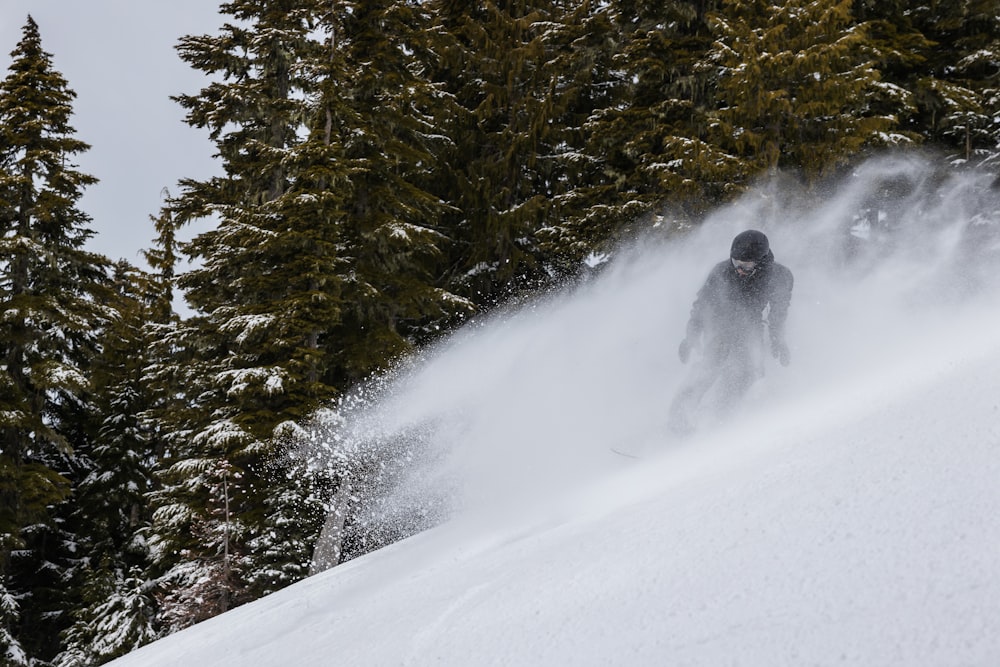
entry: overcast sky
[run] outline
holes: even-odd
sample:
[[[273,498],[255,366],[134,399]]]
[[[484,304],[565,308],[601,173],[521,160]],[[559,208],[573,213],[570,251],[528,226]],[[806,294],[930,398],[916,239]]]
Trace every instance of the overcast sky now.
[[[38,23],[44,49],[52,54],[54,65],[76,93],[73,122],[77,138],[91,145],[91,150],[77,157],[81,170],[101,180],[86,190],[79,206],[94,219],[91,226],[96,233],[90,244],[92,250],[144,266],[138,251],[150,247],[155,234],[149,216],[159,214],[164,187],[177,192],[176,182],[183,177],[205,178],[220,169],[211,158],[214,149],[205,133],[183,123],[183,110],[169,96],[197,92],[209,80],[179,59],[174,47],[182,35],[216,33],[223,22],[215,0],[3,0],[0,16],[0,50],[3,65],[1,75],[6,78],[11,61],[10,53],[17,46],[29,13]]]

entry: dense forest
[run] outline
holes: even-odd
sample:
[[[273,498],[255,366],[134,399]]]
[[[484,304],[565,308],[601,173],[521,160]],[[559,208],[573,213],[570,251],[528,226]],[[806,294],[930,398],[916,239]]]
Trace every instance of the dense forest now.
[[[78,205],[85,188],[101,176],[79,172],[73,160],[90,146],[71,129],[74,93],[45,50],[38,26],[29,16],[0,87],[0,655],[2,665],[92,666],[306,577],[324,520],[334,510],[346,539],[333,553],[345,560],[381,543],[349,530],[362,510],[347,490],[380,464],[315,470],[290,452],[296,423],[479,313],[575,278],[598,255],[640,232],[681,235],[711,209],[739,195],[764,175],[782,173],[809,193],[883,149],[930,151],[946,170],[1000,171],[1000,11],[995,0],[944,0],[923,4],[890,0],[236,0],[222,5],[216,33],[178,37],[177,55],[212,83],[177,99],[189,125],[209,132],[223,176],[182,180],[152,219],[145,269],[87,251],[91,219]],[[185,224],[212,219],[211,230],[181,243]],[[180,298],[191,307],[185,318],[174,312]]]

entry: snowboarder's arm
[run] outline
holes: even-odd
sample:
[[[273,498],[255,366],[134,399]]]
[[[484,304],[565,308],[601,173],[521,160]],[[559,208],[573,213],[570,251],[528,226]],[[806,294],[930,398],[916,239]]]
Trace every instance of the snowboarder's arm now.
[[[793,275],[788,268],[776,263],[772,270],[770,305],[768,319],[770,338],[773,344],[784,343],[785,337],[785,324],[790,305],[794,281]]]
[[[709,275],[704,284],[698,292],[692,307],[690,316],[687,326],[686,336],[689,343],[694,344],[698,343],[706,326],[706,320],[719,297],[722,274],[719,266],[716,266]]]

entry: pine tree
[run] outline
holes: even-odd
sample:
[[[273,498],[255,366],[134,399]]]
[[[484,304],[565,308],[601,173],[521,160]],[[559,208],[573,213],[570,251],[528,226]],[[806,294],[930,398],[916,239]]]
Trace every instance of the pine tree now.
[[[5,581],[0,581],[0,648],[3,652],[0,655],[5,666],[17,667],[23,665],[28,665],[28,657],[20,640],[16,635],[17,630],[20,620],[20,606],[18,602],[16,593],[7,589]],[[7,542],[1,545],[5,550],[9,548]]]
[[[216,608],[196,611],[209,615],[304,576],[309,558],[309,535],[316,535],[323,517],[290,517],[288,500],[297,495],[305,502],[312,492],[289,478],[280,442],[283,425],[303,418],[353,383],[382,368],[468,305],[439,287],[445,237],[433,227],[441,202],[421,189],[433,160],[427,146],[432,128],[420,114],[432,89],[415,75],[413,51],[420,49],[426,19],[418,2],[327,3],[301,0],[280,2],[231,2],[221,8],[241,22],[226,25],[220,37],[187,37],[178,51],[188,63],[222,79],[193,96],[180,96],[190,124],[210,130],[227,175],[203,182],[186,181],[171,207],[175,225],[211,213],[218,215],[218,227],[195,238],[184,250],[201,265],[177,279],[197,314],[161,339],[189,360],[184,369],[153,368],[159,378],[182,372],[189,405],[168,417],[174,437],[157,502],[161,531],[154,541],[157,553],[185,552],[186,557],[164,579],[198,581],[198,571],[238,594],[216,598]],[[166,602],[178,610],[190,607],[180,595],[183,584]]]
[[[309,575],[314,549],[327,514],[334,486],[324,472],[311,469],[301,457],[284,457],[272,469],[272,491],[265,500],[265,525],[263,530],[248,540],[248,548],[254,559],[248,575],[248,583],[257,595],[267,595]]]
[[[885,82],[906,90],[914,102],[900,113],[901,126],[922,136],[931,146],[944,149],[959,164],[981,164],[996,169],[1000,128],[997,119],[1000,106],[1000,69],[997,65],[1000,48],[1000,20],[993,0],[948,0],[922,5],[896,1],[855,0],[854,13],[869,26],[871,48],[878,58]]]
[[[445,97],[425,76],[425,62],[433,56],[427,34],[431,19],[422,3],[411,0],[381,0],[365,2],[335,2],[319,18],[327,41],[312,62],[319,102],[310,129],[311,143],[321,145],[343,176],[326,175],[322,182],[310,178],[307,170],[299,180],[303,188],[322,191],[336,181],[342,198],[325,213],[340,232],[343,248],[336,275],[340,276],[342,309],[340,325],[330,332],[337,340],[341,387],[356,382],[412,349],[413,344],[434,338],[447,325],[471,310],[471,304],[447,290],[442,277],[454,242],[441,219],[447,205],[431,189],[437,176],[433,171],[443,140],[432,113]]]
[[[554,181],[558,141],[565,137],[552,127],[559,111],[556,74],[550,66],[564,17],[563,3],[549,0],[468,3],[443,0],[428,3],[438,19],[433,50],[435,62],[427,64],[432,78],[453,100],[442,116],[450,142],[439,154],[439,197],[455,207],[442,221],[456,243],[451,249],[451,288],[481,306],[491,307],[514,293],[544,284],[550,279],[545,252],[536,233],[549,225],[553,217],[552,189],[564,187]]]
[[[152,518],[147,495],[152,489],[158,449],[154,434],[142,417],[153,399],[144,378],[144,369],[150,359],[146,325],[157,306],[161,288],[150,276],[121,260],[114,267],[115,294],[110,304],[118,315],[101,333],[101,349],[92,371],[97,413],[101,416],[96,438],[75,450],[80,469],[74,489],[74,502],[65,521],[79,537],[78,566],[70,573],[80,594],[70,614],[74,623],[68,630],[57,664],[73,665],[102,663],[124,654],[157,637],[147,536]]]
[[[741,184],[763,172],[780,168],[800,170],[809,178],[819,177],[856,158],[864,148],[894,143],[909,144],[918,138],[896,129],[895,114],[871,110],[866,102],[870,94],[879,99],[896,90],[879,86],[880,74],[867,48],[866,25],[854,22],[849,0],[834,3],[806,0],[777,3],[764,0],[726,0],[720,13],[711,18],[717,40],[706,61],[719,70],[716,107],[709,133],[710,141],[738,159],[730,177]],[[904,94],[894,100],[899,107],[911,103]]]
[[[307,342],[299,331],[279,331],[291,323],[275,305],[298,280],[283,269],[282,258],[274,256],[274,239],[286,231],[287,221],[281,218],[275,204],[289,188],[289,177],[283,159],[288,149],[299,142],[298,133],[306,112],[298,61],[309,40],[311,3],[301,0],[274,2],[240,0],[222,5],[221,12],[236,18],[218,36],[184,37],[177,48],[182,58],[196,68],[222,77],[195,96],[183,95],[177,99],[188,112],[188,124],[209,129],[227,174],[204,182],[183,181],[181,194],[172,204],[176,225],[198,216],[218,215],[218,228],[197,236],[185,251],[201,261],[199,268],[178,277],[188,301],[200,314],[176,328],[163,343],[174,346],[188,360],[184,387],[192,402],[184,412],[167,417],[172,440],[162,478],[165,488],[158,492],[156,554],[183,552],[184,558],[163,575],[173,586],[165,602],[168,621],[175,628],[225,610],[247,599],[234,594],[245,587],[245,574],[236,555],[250,527],[261,523],[261,499],[268,493],[261,462],[266,458],[270,432],[289,410],[306,408],[286,400],[292,378],[284,350],[307,351]],[[198,603],[203,594],[199,582],[211,579],[218,593]],[[154,371],[167,385],[178,382],[176,377],[165,379],[165,370]]]
[[[698,215],[735,192],[730,174],[735,159],[725,148],[713,141],[710,134],[718,77],[717,71],[702,62],[713,41],[708,20],[722,2],[621,2],[615,17],[623,32],[620,61],[624,70],[628,104],[623,115],[610,110],[614,127],[626,129],[616,161],[628,174],[628,199],[633,215],[638,215],[634,202],[652,203],[658,198],[680,215]],[[642,18],[637,21],[629,20],[632,7]]]
[[[908,132],[922,133],[925,129],[920,120],[920,107],[925,94],[922,89],[925,83],[930,81],[928,61],[934,45],[922,33],[914,20],[911,4],[908,0],[855,0],[851,8],[855,21],[865,26],[868,48],[882,77],[883,84],[905,90],[909,103],[901,106],[891,99],[887,100],[876,94],[870,100],[873,110],[885,113],[898,113],[900,127]]]
[[[53,69],[51,55],[43,50],[37,24],[29,16],[6,77],[0,84],[0,299],[0,353],[3,357],[3,371],[0,375],[0,435],[4,444],[0,459],[0,579],[7,603],[16,597],[20,611],[5,603],[3,615],[9,624],[18,612],[21,626],[0,629],[13,640],[8,652],[22,652],[29,659],[47,659],[53,654],[63,616],[44,604],[59,576],[58,553],[67,537],[53,521],[52,508],[67,497],[72,443],[87,426],[74,421],[93,417],[88,394],[88,370],[96,345],[95,334],[111,316],[105,305],[108,260],[85,249],[89,219],[76,205],[85,187],[97,179],[77,170],[71,159],[89,147],[75,137],[70,121],[74,96],[63,76]]]
[[[156,324],[165,324],[177,320],[173,307],[175,278],[180,251],[177,236],[177,229],[170,207],[165,205],[157,217],[149,216],[157,235],[153,247],[142,252],[143,256],[152,270],[152,274],[144,279],[147,289],[146,297],[149,301],[149,308],[151,313],[150,322]],[[170,194],[165,187],[162,194],[169,198]]]
[[[607,241],[630,235],[638,227],[656,221],[660,205],[669,203],[695,214],[726,193],[729,186],[728,175],[718,167],[730,158],[721,149],[705,141],[704,132],[706,109],[713,77],[699,65],[710,42],[704,13],[715,3],[697,2],[651,2],[621,0],[601,4],[597,14],[611,29],[604,29],[608,62],[599,70],[603,75],[590,83],[595,102],[582,128],[583,142],[579,152],[590,165],[588,174],[569,192],[586,204],[579,213],[572,211],[560,225],[559,245],[570,243],[578,247],[577,255],[607,246]]]
[[[585,260],[624,226],[616,198],[618,179],[609,173],[606,150],[617,144],[616,138],[608,138],[605,132],[610,128],[596,120],[609,110],[620,107],[619,67],[614,61],[615,47],[620,43],[609,5],[584,0],[570,5],[547,33],[547,46],[553,54],[547,65],[552,81],[552,106],[548,142],[551,153],[545,157],[545,194],[552,204],[538,233],[541,256],[549,271],[558,277],[575,275],[581,271]]]
[[[1000,106],[998,98],[1000,83],[1000,14],[994,1],[988,0],[948,0],[913,9],[914,20],[924,36],[935,46],[929,51],[925,77],[919,80],[926,93],[922,98],[921,110],[924,115],[929,140],[936,145],[945,145],[964,163],[978,163],[995,154],[1000,136]]]
[[[150,581],[140,569],[134,568],[124,571],[112,568],[102,567],[89,575],[83,594],[86,600],[92,600],[91,604],[75,611],[76,622],[64,633],[64,648],[52,663],[57,667],[80,667],[103,664],[159,638],[151,624],[156,612],[156,604]]]

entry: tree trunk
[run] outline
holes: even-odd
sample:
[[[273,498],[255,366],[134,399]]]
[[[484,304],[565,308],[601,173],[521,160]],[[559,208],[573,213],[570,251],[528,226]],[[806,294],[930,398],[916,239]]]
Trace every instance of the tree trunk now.
[[[345,478],[341,480],[338,490],[333,499],[333,505],[315,546],[312,560],[309,571],[310,576],[331,568],[340,563],[343,551],[344,528],[351,501],[351,482]]]

